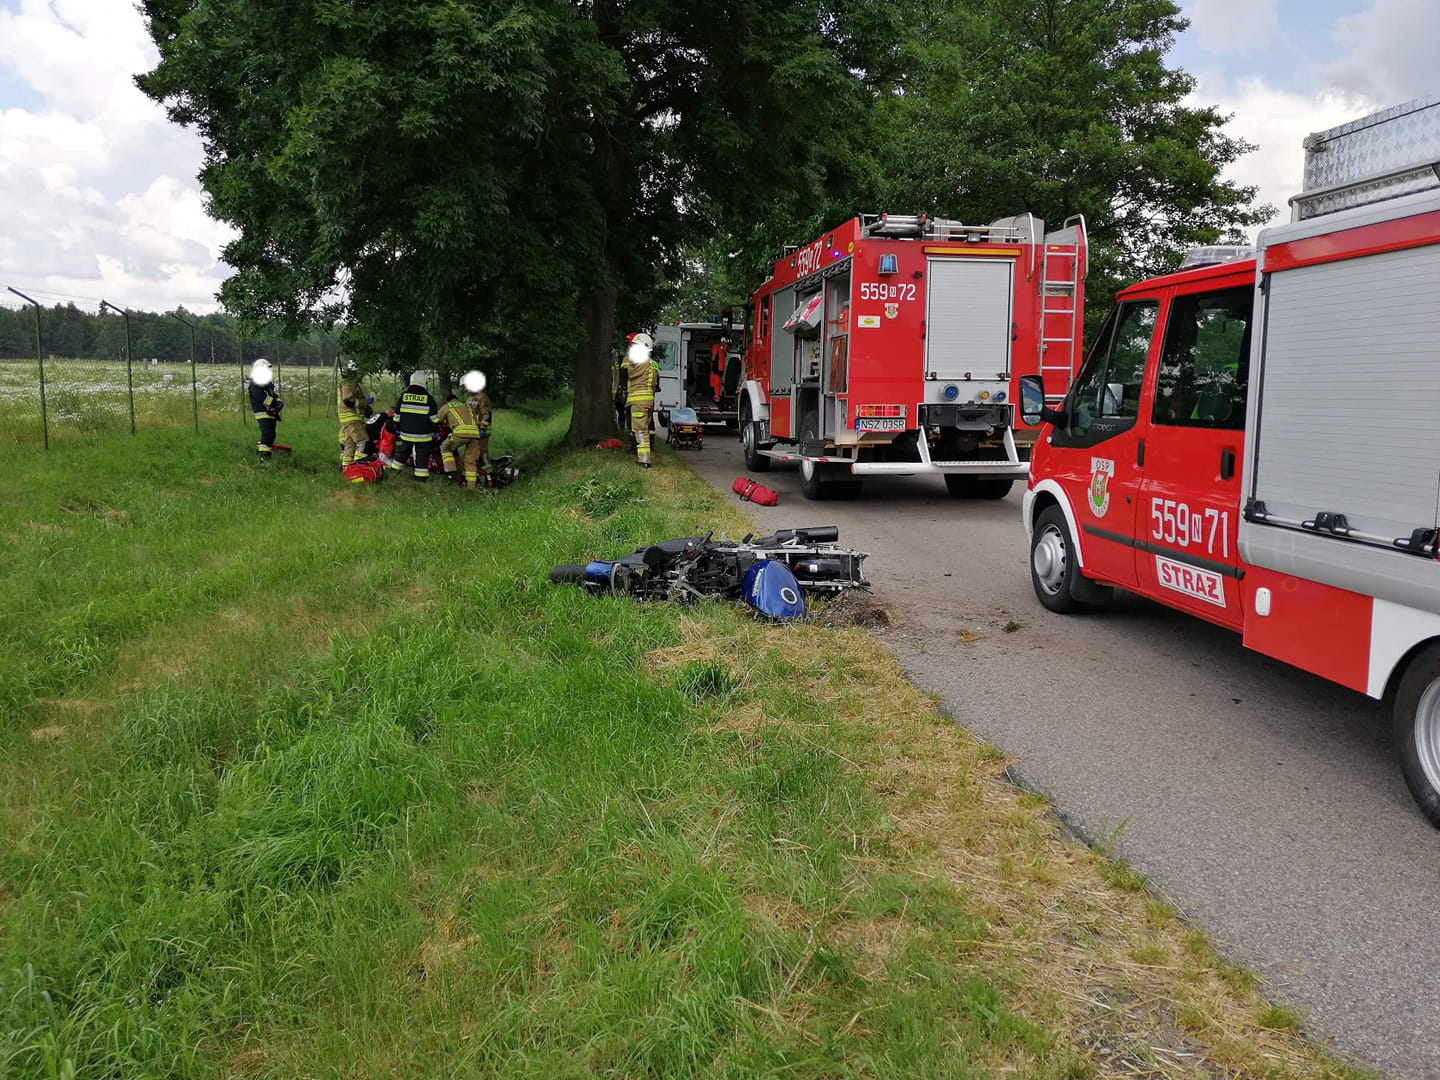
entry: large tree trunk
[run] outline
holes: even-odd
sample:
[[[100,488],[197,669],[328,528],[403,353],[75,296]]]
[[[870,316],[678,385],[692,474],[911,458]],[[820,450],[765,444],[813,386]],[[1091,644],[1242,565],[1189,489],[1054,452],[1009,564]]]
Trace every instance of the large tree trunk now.
[[[612,347],[615,327],[617,291],[613,286],[593,289],[581,298],[580,305],[585,322],[585,338],[577,347],[572,422],[566,441],[571,444],[592,444],[617,435],[612,389]]]
[[[612,361],[618,291],[614,283],[620,277],[613,272],[616,222],[623,220],[628,179],[624,151],[608,126],[598,122],[590,130],[594,147],[590,162],[605,219],[601,251],[601,265],[596,268],[597,284],[580,298],[580,311],[585,323],[585,340],[577,347],[572,422],[566,441],[572,445],[591,443],[617,435],[612,388]],[[596,4],[595,13],[602,36],[614,33],[618,9],[613,2]]]

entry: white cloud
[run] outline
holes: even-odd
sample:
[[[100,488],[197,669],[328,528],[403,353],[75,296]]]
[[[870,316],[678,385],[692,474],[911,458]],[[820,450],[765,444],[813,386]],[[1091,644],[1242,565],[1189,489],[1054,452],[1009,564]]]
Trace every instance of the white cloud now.
[[[1274,87],[1258,76],[1232,81],[1201,75],[1191,104],[1216,106],[1222,113],[1234,114],[1227,127],[1228,133],[1256,145],[1257,149],[1228,168],[1226,177],[1241,184],[1258,186],[1258,201],[1273,204],[1277,214],[1272,223],[1289,221],[1288,199],[1299,192],[1303,170],[1303,139],[1309,135],[1374,111],[1375,105],[1361,97],[1332,92],[1301,94]]]
[[[135,308],[213,310],[214,296],[230,269],[219,261],[219,249],[232,233],[206,216],[196,175],[203,157],[198,137],[169,123],[162,109],[133,86],[134,75],[152,68],[158,56],[133,5],[122,0],[20,0],[18,8],[0,0],[0,71],[31,88],[40,104],[32,109],[0,106],[0,204],[6,208],[5,228],[0,234],[0,284],[82,297],[101,297]]]
[[[1440,41],[1440,4],[1433,0],[1372,0],[1367,10],[1337,20],[1331,36],[1342,51],[1339,59],[1325,66],[1321,72],[1322,83],[1339,91],[1364,96],[1387,106],[1437,91],[1436,46]]]
[[[1270,45],[1279,28],[1278,0],[1191,0],[1184,7],[1184,13],[1191,21],[1190,30],[1199,46],[1209,52],[1247,54],[1262,52]]]

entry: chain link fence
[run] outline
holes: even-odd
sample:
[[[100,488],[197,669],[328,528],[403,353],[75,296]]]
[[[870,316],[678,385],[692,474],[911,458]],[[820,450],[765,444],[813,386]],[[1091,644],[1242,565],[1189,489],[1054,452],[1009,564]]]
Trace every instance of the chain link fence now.
[[[286,341],[273,337],[241,338],[231,326],[193,315],[128,312],[108,302],[72,299],[45,307],[44,299],[12,291],[0,295],[0,446],[45,446],[103,435],[220,422],[254,425],[245,385],[251,362],[262,356],[272,361],[289,417],[334,415],[336,350],[332,341]],[[386,401],[376,389],[377,407]]]

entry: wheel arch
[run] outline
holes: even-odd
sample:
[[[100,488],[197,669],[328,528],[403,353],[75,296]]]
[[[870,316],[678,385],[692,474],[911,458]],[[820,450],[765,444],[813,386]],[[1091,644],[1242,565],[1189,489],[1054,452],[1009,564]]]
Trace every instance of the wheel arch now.
[[[753,420],[768,421],[769,417],[769,405],[764,400],[759,382],[755,380],[747,380],[742,386],[742,397],[749,404],[750,415]]]
[[[1372,672],[1370,696],[1388,702],[1393,702],[1400,683],[1418,655],[1433,646],[1440,646],[1440,634],[1420,640],[1411,645],[1390,667],[1389,671],[1381,681],[1374,676],[1378,673]]]
[[[1059,506],[1066,520],[1079,567],[1085,567],[1084,550],[1080,530],[1072,506],[1063,488],[1055,481],[1051,479],[1037,481],[1032,490],[1032,497],[1026,524],[1027,534],[1032,532],[1039,515],[1049,506]]]

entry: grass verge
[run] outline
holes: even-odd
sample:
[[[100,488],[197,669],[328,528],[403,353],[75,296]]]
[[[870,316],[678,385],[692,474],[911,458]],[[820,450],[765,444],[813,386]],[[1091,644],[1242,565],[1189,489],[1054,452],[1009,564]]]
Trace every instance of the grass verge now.
[[[247,431],[170,432],[0,460],[17,482],[0,496],[7,566],[0,696],[11,720],[0,733],[0,1074],[31,1077],[569,1076],[881,1077],[1350,1076],[1143,886],[1068,838],[1042,800],[1002,783],[1003,757],[940,715],[865,633],[816,625],[775,629],[724,605],[644,608],[547,584],[548,566],[702,526],[744,530],[740,516],[668,454],[643,475],[621,454],[544,454],[564,429],[564,416],[500,416],[496,446],[544,464],[506,492],[475,494],[399,479],[371,489],[338,482],[332,424],[287,424],[294,460],[254,464]]]

